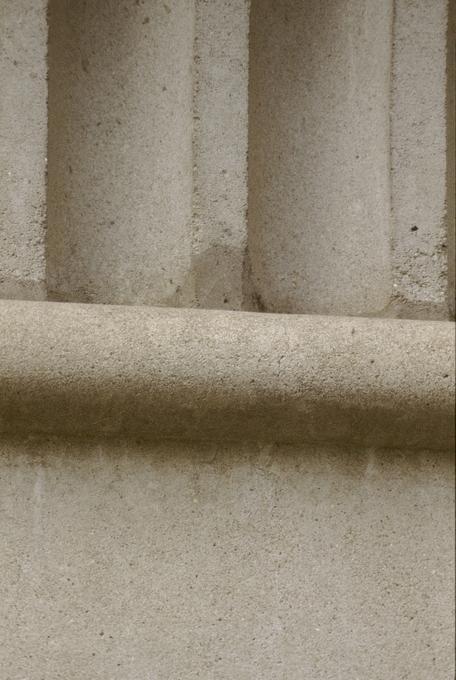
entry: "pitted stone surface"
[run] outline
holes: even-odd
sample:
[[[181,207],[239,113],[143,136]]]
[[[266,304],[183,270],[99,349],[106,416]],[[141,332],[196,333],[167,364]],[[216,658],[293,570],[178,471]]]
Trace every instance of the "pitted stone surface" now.
[[[263,445],[140,445],[129,442],[70,442],[53,439],[0,443],[0,498],[2,549],[0,553],[0,664],[4,678],[90,680],[290,680],[367,679],[448,680],[454,675],[453,598],[454,579],[453,486],[452,464],[446,454]]]
[[[46,0],[3,0],[0,4],[0,288],[0,298],[12,298],[37,300],[46,298],[45,253],[47,122],[47,76],[46,53],[47,47]]]
[[[444,448],[452,445],[454,433],[454,325],[449,322],[422,322],[197,310],[0,301],[0,432],[50,432],[75,435],[142,435],[154,438],[235,440],[349,442],[375,446]]]

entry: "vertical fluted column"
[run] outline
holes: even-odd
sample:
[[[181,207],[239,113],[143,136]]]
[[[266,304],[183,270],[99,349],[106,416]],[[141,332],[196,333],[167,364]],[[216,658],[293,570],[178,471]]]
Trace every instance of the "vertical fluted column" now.
[[[47,109],[46,57],[47,43],[46,0],[3,0],[0,4],[0,298],[41,299],[45,297],[45,270],[44,247],[45,224]]]
[[[50,298],[90,302],[140,304],[177,304],[188,279],[191,265],[192,173],[192,65],[194,34],[194,0],[169,0],[165,3],[148,0],[141,2],[102,0],[96,2],[51,0],[49,60],[50,76],[49,114],[48,269]]]
[[[251,17],[249,156],[249,247],[254,286],[259,307],[268,311],[347,314],[378,314],[389,304],[391,289],[389,104],[390,95],[392,2],[372,0],[305,0],[253,0]]]
[[[247,204],[248,0],[174,0],[168,3],[84,2],[63,3],[51,0],[50,23],[49,173],[48,280],[50,298],[92,302],[242,308],[243,273],[247,238],[246,213]]]

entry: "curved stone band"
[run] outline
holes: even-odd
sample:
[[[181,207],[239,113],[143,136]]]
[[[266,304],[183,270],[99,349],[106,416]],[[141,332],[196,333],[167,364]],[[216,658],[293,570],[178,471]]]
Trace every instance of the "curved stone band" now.
[[[441,322],[311,316],[39,302],[22,302],[0,300],[0,430],[4,433],[28,432],[87,437],[101,436],[206,440],[213,439],[294,442],[340,442],[384,447],[440,449],[450,447],[454,436],[454,324]]]

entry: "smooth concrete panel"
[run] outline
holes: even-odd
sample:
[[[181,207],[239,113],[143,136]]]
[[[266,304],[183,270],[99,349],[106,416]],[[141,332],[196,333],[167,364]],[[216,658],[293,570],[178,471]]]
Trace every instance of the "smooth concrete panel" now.
[[[394,307],[398,315],[419,318],[448,318],[454,308],[454,287],[451,292],[449,269],[454,261],[454,31],[449,31],[449,12],[453,3],[448,0],[395,0],[392,96],[392,202],[394,230]]]
[[[449,680],[454,674],[454,517],[452,461],[444,454],[280,447],[272,445],[155,445],[63,442],[53,439],[0,443],[0,501],[2,547],[0,558],[0,665],[4,679],[131,680],[289,680],[370,679]]]
[[[51,0],[49,18],[49,162],[47,255],[49,295],[51,299],[109,303],[162,303],[174,298],[187,279],[191,264],[192,179],[192,66],[194,31],[194,4],[192,0],[170,0],[166,2],[101,0],[96,2]]]
[[[243,304],[243,281],[247,240],[247,190],[248,62],[249,0],[196,0],[196,12],[194,66],[194,120],[193,143],[194,165],[192,264],[196,306],[207,308],[241,309]]]
[[[251,11],[249,152],[249,245],[252,280],[258,308],[265,311],[362,315],[380,313],[389,302],[391,293],[389,120],[392,2],[372,0],[305,0],[253,0]]]
[[[43,0],[3,0],[0,4],[0,298],[44,299],[46,294],[44,245],[46,210],[47,103],[46,62],[47,40],[46,10],[47,2]]]

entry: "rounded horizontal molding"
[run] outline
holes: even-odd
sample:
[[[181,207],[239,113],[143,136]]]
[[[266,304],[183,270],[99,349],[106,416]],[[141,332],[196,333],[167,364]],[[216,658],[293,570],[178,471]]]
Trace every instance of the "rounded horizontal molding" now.
[[[157,439],[339,442],[376,446],[443,449],[451,446],[454,428],[454,324],[441,322],[271,314],[123,306],[111,306],[42,302],[0,301],[0,431],[4,433],[45,433],[75,436],[128,436]]]

